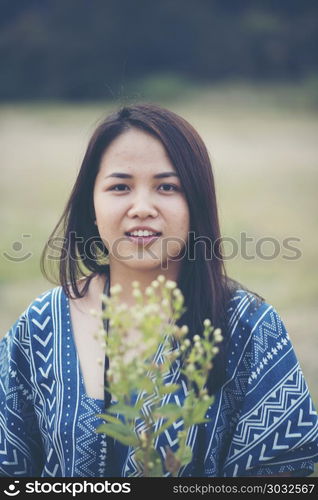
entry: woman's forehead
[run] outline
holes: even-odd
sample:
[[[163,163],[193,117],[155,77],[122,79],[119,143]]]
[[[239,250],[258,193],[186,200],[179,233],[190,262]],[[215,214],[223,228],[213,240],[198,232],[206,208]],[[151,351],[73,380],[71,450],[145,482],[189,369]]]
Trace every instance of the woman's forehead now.
[[[160,140],[147,133],[137,129],[130,129],[119,136],[111,143],[102,156],[100,165],[103,170],[109,174],[124,168],[126,173],[133,175],[144,169],[148,172],[158,173],[162,170],[170,170],[175,171],[173,164],[169,158],[163,145]]]

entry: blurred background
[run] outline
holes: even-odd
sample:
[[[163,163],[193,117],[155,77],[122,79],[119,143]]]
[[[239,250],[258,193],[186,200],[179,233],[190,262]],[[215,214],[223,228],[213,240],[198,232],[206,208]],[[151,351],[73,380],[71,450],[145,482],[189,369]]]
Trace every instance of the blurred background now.
[[[317,215],[318,155],[318,3],[314,0],[245,0],[162,0],[158,2],[143,0],[69,0],[16,2],[0,0],[0,44],[1,76],[0,80],[1,222],[3,229],[0,252],[0,326],[2,335],[37,295],[53,286],[40,275],[39,260],[44,244],[62,212],[77,174],[87,142],[97,123],[109,112],[125,104],[148,101],[164,105],[180,114],[192,123],[206,142],[213,162],[223,236],[229,239],[225,245],[228,272],[233,277],[261,295],[278,310],[289,332],[315,402],[318,407],[317,361],[318,343]],[[242,232],[248,237],[243,254]],[[237,241],[238,251],[233,247],[233,240]]]

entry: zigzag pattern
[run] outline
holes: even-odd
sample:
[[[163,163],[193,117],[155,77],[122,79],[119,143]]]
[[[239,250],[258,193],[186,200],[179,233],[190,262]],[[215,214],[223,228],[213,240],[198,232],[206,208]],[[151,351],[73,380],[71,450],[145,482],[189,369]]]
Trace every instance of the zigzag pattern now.
[[[239,290],[230,302],[228,317],[230,328],[225,382],[215,395],[215,402],[207,411],[208,423],[190,428],[186,443],[192,448],[194,457],[204,457],[204,464],[194,461],[180,470],[179,476],[210,476],[269,475],[303,468],[310,474],[314,461],[318,461],[318,418],[286,330],[279,316],[270,305],[258,303],[252,294]],[[103,401],[90,398],[86,394],[72,329],[68,300],[62,289],[58,287],[43,294],[33,302],[0,343],[0,475],[21,477],[35,474],[44,477],[106,477],[113,469],[114,456],[107,456],[107,438],[95,431],[98,424],[97,414],[104,413]],[[118,461],[118,469],[113,475],[141,475],[132,450],[121,447],[115,442],[114,452]],[[176,361],[165,374],[166,383],[179,383],[181,387],[177,393],[166,395],[162,400],[162,405],[173,400],[182,406],[187,389]],[[177,447],[177,432],[182,428],[183,422],[179,419],[156,441],[156,448],[164,459],[166,446]],[[146,397],[143,408],[144,415],[148,415],[156,395],[139,392],[138,399]],[[157,362],[162,364],[170,347],[163,342],[156,355]],[[141,432],[143,422],[136,419],[135,432]],[[159,428],[163,421],[159,419],[152,424]]]
[[[27,461],[25,457],[21,456],[21,454],[17,449],[13,448],[12,450],[12,454],[13,456],[8,460],[4,460],[1,464],[7,468],[8,468],[14,471],[14,475],[18,476],[22,476],[22,477],[28,472]]]
[[[26,317],[26,313],[23,313],[20,318],[1,341],[1,365],[0,392],[0,468],[1,474],[6,475],[25,476],[33,472],[36,463],[32,464],[30,450],[25,442],[25,435],[29,438],[31,445],[36,447],[33,438],[37,431],[33,423],[34,415],[32,409],[32,401],[33,397],[30,382],[30,377],[28,373],[20,373],[19,366],[24,363],[29,364],[30,359],[28,323]],[[8,414],[12,420],[11,425],[7,425],[6,417]],[[23,427],[24,435],[18,432]]]
[[[61,474],[59,474],[60,470],[59,465],[54,458],[54,451],[52,447],[51,447],[48,452],[47,454],[46,463],[44,468],[44,472],[43,476],[48,477],[56,477]]]
[[[55,432],[57,417],[56,413],[57,401],[57,385],[56,370],[53,362],[54,344],[57,334],[53,335],[54,329],[54,303],[58,294],[56,289],[44,293],[34,301],[30,308],[31,312],[30,316],[31,318],[30,326],[32,334],[31,341],[34,363],[34,373],[35,383],[38,388],[37,395],[38,397],[35,406],[41,433],[43,437],[46,454],[46,461],[42,475],[45,477],[55,477],[60,476],[65,473],[61,466],[61,459],[55,445],[52,441],[56,440],[56,436]]]
[[[89,477],[94,475],[94,468],[96,474],[96,466],[101,469],[100,458],[98,454],[97,449],[94,445],[99,439],[104,445],[104,454],[100,449],[100,453],[106,457],[106,440],[101,438],[96,432],[97,422],[96,414],[100,412],[100,407],[92,400],[82,396],[81,401],[82,411],[80,412],[80,416],[78,420],[78,436],[76,442],[76,452],[77,456],[75,472],[80,477]]]
[[[7,346],[5,342],[3,340],[0,344],[0,385],[2,382],[2,380],[4,380],[8,370],[7,355]]]
[[[205,433],[208,441],[205,463],[205,474],[209,476],[221,475],[228,476],[245,475],[249,469],[257,476],[257,463],[262,469],[264,461],[274,454],[287,452],[301,443],[313,443],[312,449],[307,453],[308,459],[302,462],[304,467],[311,468],[313,463],[309,461],[317,452],[317,430],[308,426],[309,432],[305,437],[300,433],[301,421],[305,422],[304,430],[310,421],[317,422],[316,411],[309,419],[307,409],[303,410],[308,417],[301,419],[291,420],[288,416],[288,409],[300,407],[306,402],[312,404],[304,379],[290,344],[290,339],[277,313],[266,303],[254,309],[253,301],[248,305],[247,294],[239,291],[230,306],[232,329],[228,372],[229,377],[216,396],[214,405],[208,412],[207,418],[211,418],[211,424],[206,425]],[[259,473],[270,475],[272,470],[286,472],[286,457],[280,465],[268,467]],[[220,450],[229,449],[224,465],[220,461]],[[248,453],[250,443],[261,443],[260,435],[263,435],[263,446],[255,447]],[[250,339],[247,333],[251,331],[254,325],[253,335]],[[302,457],[306,457],[306,448],[303,448]],[[285,421],[285,432],[281,429]],[[289,466],[290,471],[297,465]],[[253,400],[255,405],[248,406]],[[298,438],[297,444],[294,438]]]
[[[218,474],[219,460],[218,456],[219,450],[223,447],[227,436],[231,436],[232,430],[236,427],[239,416],[239,412],[234,410],[240,407],[240,404],[243,400],[246,390],[252,357],[251,353],[247,351],[243,357],[241,364],[240,370],[231,374],[231,378],[227,380],[216,396],[214,404],[208,412],[207,417],[214,421],[217,419],[217,424],[210,436],[207,437],[209,445],[207,448],[205,459],[208,466],[206,464],[206,472],[209,477]]]
[[[295,470],[292,464],[301,462],[299,469],[307,469],[311,465],[310,459],[315,457],[317,458],[317,441],[318,425],[316,412],[314,412],[315,419],[315,423],[306,421],[300,423],[303,410],[301,410],[299,415],[298,422],[294,422],[295,429],[298,429],[303,426],[312,428],[309,432],[305,431],[303,437],[300,432],[293,433],[289,432],[293,424],[291,420],[288,420],[287,430],[285,433],[283,428],[278,432],[272,433],[266,443],[262,443],[258,442],[254,450],[247,455],[246,450],[239,462],[240,455],[239,450],[234,450],[234,460],[232,460],[232,466],[234,463],[233,473],[228,475],[236,477],[241,471],[241,475],[247,471],[252,470],[255,476],[255,465],[265,463],[266,467],[259,465],[260,476],[261,474],[271,475],[275,466],[278,473],[289,472]],[[302,447],[302,442],[311,443],[313,439],[316,446],[310,446]],[[295,441],[293,446],[291,443],[290,438],[298,438],[302,436],[302,439]],[[283,452],[288,452],[289,457],[287,462]],[[307,460],[302,460],[304,452],[307,453]],[[231,464],[231,460],[228,460],[227,465]],[[299,461],[299,454],[301,458]]]
[[[281,421],[282,415],[288,416],[288,412],[299,403],[299,399],[303,398],[304,391],[306,390],[303,377],[297,366],[290,375],[283,380],[279,386],[264,396],[263,400],[257,403],[247,415],[241,415],[240,422],[236,429],[236,435],[232,442],[236,445],[246,446],[250,442],[260,438],[260,432],[267,432],[271,427],[276,425],[277,421]]]
[[[38,380],[40,386],[47,391],[49,400],[50,400],[54,389],[55,380],[49,380],[49,375],[52,369],[53,363],[53,344],[52,339],[53,335],[52,328],[52,322],[51,311],[49,307],[51,301],[47,300],[47,293],[34,301],[43,305],[40,309],[35,304],[30,307],[33,312],[32,316],[33,337],[32,335],[33,343],[33,349],[35,353],[35,358],[38,356],[41,360],[41,364],[39,371],[41,376]]]
[[[280,322],[272,310],[267,316],[268,319],[264,319],[255,333],[254,338],[254,347],[255,365],[259,364],[261,358],[270,350],[271,339],[277,342],[284,333]]]
[[[34,382],[37,388],[37,397],[34,403],[40,431],[43,437],[47,458],[43,471],[44,477],[55,477],[61,474],[61,470],[57,456],[53,451],[51,439],[50,437],[55,424],[56,418],[55,406],[56,402],[56,383],[55,374],[53,368],[53,351],[54,347],[53,324],[52,300],[55,294],[49,291],[42,294],[31,305],[29,311],[30,316],[31,344],[33,356],[33,362]]]

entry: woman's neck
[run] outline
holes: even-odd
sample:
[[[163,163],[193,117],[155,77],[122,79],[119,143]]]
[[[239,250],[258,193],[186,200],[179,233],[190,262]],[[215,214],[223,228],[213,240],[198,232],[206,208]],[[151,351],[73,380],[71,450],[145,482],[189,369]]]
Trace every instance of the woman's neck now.
[[[122,289],[120,296],[120,300],[128,305],[132,305],[134,303],[134,299],[132,295],[132,284],[134,281],[138,281],[140,285],[140,291],[144,294],[146,289],[159,275],[163,275],[165,279],[177,282],[180,268],[180,262],[173,262],[178,265],[172,265],[167,269],[163,269],[159,267],[156,269],[148,269],[138,270],[116,265],[110,265],[110,285],[111,287],[117,284],[121,285]]]

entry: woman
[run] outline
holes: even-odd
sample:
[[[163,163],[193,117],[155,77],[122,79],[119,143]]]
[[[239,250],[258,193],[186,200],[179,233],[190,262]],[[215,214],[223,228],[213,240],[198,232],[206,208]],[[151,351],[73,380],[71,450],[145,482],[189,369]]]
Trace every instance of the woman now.
[[[62,242],[59,254],[59,286],[40,295],[21,316],[1,342],[1,439],[0,472],[8,476],[46,476],[97,477],[138,475],[133,451],[94,431],[101,422],[97,417],[110,402],[104,398],[104,371],[104,350],[92,337],[100,326],[89,310],[101,310],[100,294],[115,284],[123,285],[122,301],[131,304],[131,282],[138,280],[143,291],[160,274],[177,283],[184,296],[187,310],[177,323],[187,324],[192,335],[203,331],[203,319],[210,318],[213,325],[222,329],[224,339],[209,380],[209,390],[215,394],[215,401],[206,414],[211,422],[194,428],[187,443],[193,448],[193,461],[179,472],[184,476],[249,476],[309,475],[313,470],[313,463],[318,460],[317,440],[318,418],[285,327],[273,307],[226,276],[222,255],[213,175],[207,151],[196,131],[183,119],[170,111],[151,105],[136,105],[125,108],[110,116],[97,128],[90,141],[77,179],[64,212],[50,239],[42,258],[43,272],[49,262],[57,241]],[[162,457],[166,444],[176,448],[176,430],[173,425],[157,445]],[[53,239],[62,234],[62,240]]]

